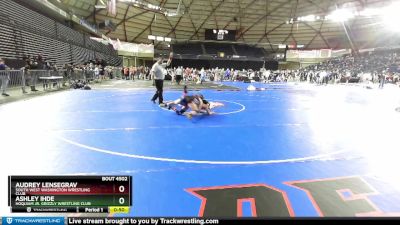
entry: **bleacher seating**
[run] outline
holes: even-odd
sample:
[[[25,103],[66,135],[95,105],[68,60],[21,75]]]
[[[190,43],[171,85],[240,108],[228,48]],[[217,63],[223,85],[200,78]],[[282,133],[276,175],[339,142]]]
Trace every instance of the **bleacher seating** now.
[[[27,31],[32,29],[36,30],[41,33],[55,37],[56,35],[56,28],[55,30],[56,23],[55,21],[38,13],[33,11],[14,2],[9,0],[0,0],[0,13],[8,16],[10,20],[11,20],[26,28]]]
[[[246,45],[235,45],[234,47],[236,51],[239,56],[256,57],[263,57],[264,55],[262,49]]]
[[[59,23],[57,23],[57,29],[59,38],[60,38],[68,42],[72,42],[76,44],[80,44],[84,42],[84,36],[83,34],[71,29],[72,28],[70,28]]]
[[[13,31],[11,27],[0,23],[0,28],[1,32],[0,37],[1,35],[1,42],[0,53],[1,51],[0,57],[9,58],[15,58],[15,47],[14,42]],[[0,17],[0,20],[4,19]]]
[[[93,50],[97,52],[101,52],[112,55],[115,55],[115,52],[112,46],[110,45],[105,45],[101,43],[91,39],[90,38],[86,36],[85,39],[86,47]]]
[[[249,60],[262,60],[266,55],[262,48],[259,48],[247,45],[232,44],[222,43],[210,43],[200,43],[178,44],[173,44],[173,50],[176,55],[179,55],[179,58],[186,59],[213,59],[214,57],[218,57],[218,52],[223,52],[226,59]],[[232,57],[236,55],[241,57]],[[203,46],[205,51],[203,53]]]
[[[80,62],[86,62],[90,60],[95,59],[95,55],[93,51],[86,51],[88,50],[81,47],[73,45],[72,44],[72,49],[73,61]]]
[[[121,65],[122,60],[118,55],[111,45],[106,45],[92,40],[87,36],[23,6],[13,1],[7,0],[0,0],[0,31],[0,39],[2,43],[0,50],[0,57],[11,59],[21,59],[23,55],[35,56],[41,54],[51,62],[59,66],[69,63],[80,64],[92,60],[97,56],[103,59],[107,59],[107,62],[111,65]]]
[[[43,53],[44,58],[50,59],[49,61],[56,64],[60,65],[64,65],[65,63],[69,63],[73,62],[69,49],[69,45],[67,43],[63,42],[47,37],[25,31],[21,31],[21,35],[24,37],[21,44],[23,47],[25,55],[35,56],[39,53]]]
[[[228,44],[222,44],[216,43],[218,44],[210,43],[205,43],[204,46],[207,54],[212,55],[217,55],[219,51],[220,52],[224,52],[225,54],[225,56],[230,56],[234,55],[233,48],[232,50],[232,45]]]
[[[203,53],[202,49],[200,44],[175,44],[177,45],[173,45],[173,49],[174,53],[183,55],[187,54],[188,55],[202,55]]]

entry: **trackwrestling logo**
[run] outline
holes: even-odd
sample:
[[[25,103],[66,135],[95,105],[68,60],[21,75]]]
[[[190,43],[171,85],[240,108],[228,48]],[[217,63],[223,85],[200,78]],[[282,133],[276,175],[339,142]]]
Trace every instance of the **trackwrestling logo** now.
[[[30,225],[39,224],[58,225],[64,225],[65,218],[63,217],[6,217],[1,219],[4,225],[6,224],[11,225]]]

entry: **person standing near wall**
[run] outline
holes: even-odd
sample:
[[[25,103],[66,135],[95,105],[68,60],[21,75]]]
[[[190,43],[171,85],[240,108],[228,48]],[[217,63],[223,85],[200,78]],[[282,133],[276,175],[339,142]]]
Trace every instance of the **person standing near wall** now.
[[[176,68],[170,68],[172,69],[168,70],[168,73],[171,77],[171,84],[173,84],[176,79]]]
[[[203,82],[204,80],[205,82],[206,75],[206,71],[205,73],[204,67],[203,67],[200,72],[200,78],[199,83],[202,84]]]
[[[162,57],[158,58],[156,62],[152,67],[151,71],[153,75],[156,88],[156,92],[151,100],[154,104],[158,97],[159,103],[161,106],[163,103],[163,83],[165,76],[164,71],[166,67],[170,65],[172,61],[173,53],[171,52],[168,60],[167,63],[163,63],[163,59]]]
[[[37,70],[39,69],[38,65],[38,59],[39,58],[35,57],[33,58],[33,62],[31,62],[29,70],[27,72],[29,79],[29,83],[31,88],[32,89],[30,90],[34,92],[39,90],[36,89],[36,85],[38,77],[38,72]]]
[[[181,80],[182,82],[183,76],[183,67],[181,66],[177,68],[176,71],[176,79],[175,79],[177,84],[180,85]]]
[[[150,69],[146,66],[144,70],[145,72],[145,80],[151,80],[150,71]]]
[[[386,80],[385,75],[386,71],[383,71],[379,76],[378,74],[379,78],[379,88],[383,89],[381,88],[383,88],[385,83],[385,78]]]
[[[128,67],[124,67],[123,72],[123,73],[125,80],[128,80],[129,78],[129,68]]]
[[[1,88],[2,96],[8,97],[10,95],[6,93],[6,90],[8,86],[8,83],[10,79],[9,75],[6,70],[7,68],[3,59],[1,57],[0,60],[0,72]]]

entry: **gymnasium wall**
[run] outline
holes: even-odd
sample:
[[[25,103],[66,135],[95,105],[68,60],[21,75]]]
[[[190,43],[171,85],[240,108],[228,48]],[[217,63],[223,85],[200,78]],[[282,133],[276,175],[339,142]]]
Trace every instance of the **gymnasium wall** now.
[[[231,60],[215,60],[195,59],[174,59],[172,62],[172,67],[175,67],[180,66],[201,69],[203,66],[205,69],[214,68],[232,68],[241,70],[244,69],[249,69],[258,70],[262,68],[264,64],[264,61],[253,61]],[[265,68],[268,69],[273,70],[277,70],[278,68],[278,62],[274,61],[268,61],[266,62],[265,63]]]
[[[47,17],[29,9],[11,0],[0,0],[0,57],[7,59],[8,62],[14,62],[14,64],[25,55],[35,56],[41,54],[51,62],[60,66],[66,63],[72,63],[76,64],[83,63],[96,58],[106,60],[109,65],[121,66],[122,60],[118,55],[111,45],[105,45],[96,41],[92,40],[86,35],[74,30]]]

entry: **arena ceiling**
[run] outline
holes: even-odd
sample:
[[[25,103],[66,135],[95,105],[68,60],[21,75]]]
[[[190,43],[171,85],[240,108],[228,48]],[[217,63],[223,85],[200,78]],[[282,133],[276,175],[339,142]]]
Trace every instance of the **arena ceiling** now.
[[[311,21],[302,21],[287,24],[288,19],[301,16],[314,15],[322,16],[327,15],[339,7],[350,7],[360,9],[388,6],[392,1],[376,0],[161,0],[157,1],[153,0],[141,1],[175,11],[181,1],[180,12],[175,16],[169,16],[136,7],[131,3],[125,3],[117,0],[117,12],[115,16],[110,14],[107,9],[96,9],[95,5],[100,4],[100,0],[52,0],[60,3],[75,14],[84,18],[91,22],[96,23],[109,19],[116,25],[116,31],[103,31],[109,37],[123,41],[139,43],[153,43],[148,39],[148,35],[171,37],[173,42],[180,42],[204,40],[205,29],[216,29],[237,30],[237,42],[253,44],[275,52],[278,48],[278,44],[293,44],[302,45],[308,49],[331,48],[347,48],[351,47],[350,37],[355,45],[367,45],[358,47],[368,47],[373,37],[366,37],[365,32],[373,35],[378,27],[372,25],[376,22],[369,18],[358,18],[350,20],[345,23],[327,20]],[[158,49],[165,47],[166,43],[155,43]]]

